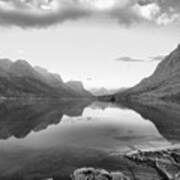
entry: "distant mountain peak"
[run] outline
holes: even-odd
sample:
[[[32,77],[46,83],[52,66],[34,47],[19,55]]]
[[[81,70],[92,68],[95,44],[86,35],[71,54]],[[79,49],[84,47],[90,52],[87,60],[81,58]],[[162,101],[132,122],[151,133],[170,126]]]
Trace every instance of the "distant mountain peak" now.
[[[111,95],[117,92],[119,92],[125,90],[125,88],[113,89],[107,89],[103,87],[99,88],[96,88],[90,89],[90,91],[93,95],[98,96]]]

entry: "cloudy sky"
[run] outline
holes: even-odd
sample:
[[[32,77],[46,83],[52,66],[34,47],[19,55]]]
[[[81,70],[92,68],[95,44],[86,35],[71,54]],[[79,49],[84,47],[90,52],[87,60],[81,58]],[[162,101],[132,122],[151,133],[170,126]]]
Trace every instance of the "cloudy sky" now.
[[[21,59],[25,59],[33,65],[38,65],[46,68],[50,71],[59,73],[65,81],[73,79],[83,81],[87,88],[98,87],[116,88],[134,85],[144,77],[152,73],[155,68],[162,58],[175,48],[180,42],[180,0],[0,0],[0,58],[11,58],[12,60]]]

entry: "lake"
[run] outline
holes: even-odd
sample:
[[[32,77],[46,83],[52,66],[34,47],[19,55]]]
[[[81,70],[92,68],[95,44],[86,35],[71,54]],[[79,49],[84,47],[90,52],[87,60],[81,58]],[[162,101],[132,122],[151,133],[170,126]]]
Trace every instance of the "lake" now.
[[[20,103],[16,102],[6,103],[1,103],[0,108],[0,179],[15,180],[46,180],[50,179],[55,180],[62,180],[69,179],[71,172],[77,168],[86,166],[90,166],[112,170],[126,169],[127,161],[117,157],[133,150],[170,146],[172,144],[178,143],[180,139],[180,124],[179,120],[180,116],[180,107],[172,103],[147,106],[138,104],[130,104],[126,105],[98,102],[93,102],[82,100],[77,101],[49,102],[50,101],[43,102],[39,101],[35,103]]]

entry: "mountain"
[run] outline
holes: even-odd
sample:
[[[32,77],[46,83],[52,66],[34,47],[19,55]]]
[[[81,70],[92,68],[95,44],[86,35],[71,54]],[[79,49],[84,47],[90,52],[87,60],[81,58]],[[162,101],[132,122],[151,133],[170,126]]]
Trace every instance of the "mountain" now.
[[[12,64],[7,70],[9,73],[10,74],[17,77],[28,77],[37,78],[37,73],[32,67],[29,63],[24,60],[18,60],[13,63]]]
[[[107,89],[103,87],[101,88],[96,88],[90,89],[90,91],[93,95],[98,96],[111,95],[117,92],[124,91],[125,89],[126,88],[116,89]]]
[[[65,85],[73,91],[80,95],[87,96],[88,96],[91,94],[87,91],[86,91],[84,87],[82,82],[78,81],[70,81],[66,83],[67,84]]]
[[[37,66],[33,68],[39,73],[40,78],[42,78],[47,83],[52,86],[55,87],[61,86],[63,83],[63,81],[61,77],[59,76],[61,75],[50,73],[44,68]]]
[[[69,98],[88,97],[88,98],[93,96],[89,92],[84,89],[83,85],[82,84],[80,88],[76,86],[72,88],[67,84],[63,82],[61,78],[58,74],[54,74],[49,72],[45,69],[40,67],[32,67],[27,61],[23,60],[18,60],[14,62],[8,59],[1,59],[0,62],[0,97],[45,97],[62,98],[64,97]]]
[[[142,100],[157,99],[161,99],[175,101],[179,101],[180,99],[180,45],[178,45],[178,47],[161,61],[157,67],[155,71],[150,77],[143,79],[140,83],[133,87],[123,92],[116,93],[112,98],[112,100],[118,101],[124,99],[138,99]]]

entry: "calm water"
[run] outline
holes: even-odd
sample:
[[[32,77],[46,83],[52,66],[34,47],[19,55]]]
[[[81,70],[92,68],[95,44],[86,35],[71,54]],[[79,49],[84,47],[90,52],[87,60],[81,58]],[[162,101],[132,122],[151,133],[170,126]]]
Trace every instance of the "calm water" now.
[[[118,168],[116,160],[113,156],[115,154],[123,154],[132,150],[142,148],[163,147],[179,141],[180,129],[180,109],[178,105],[171,104],[152,107],[148,107],[137,105],[128,105],[129,108],[114,104],[96,102],[92,103],[85,101],[72,101],[63,103],[47,102],[41,102],[28,104],[16,103],[11,103],[1,104],[0,111],[0,179],[38,179],[38,180],[50,178],[54,180],[67,179],[72,171],[77,168],[84,166],[94,166],[109,169]]]

